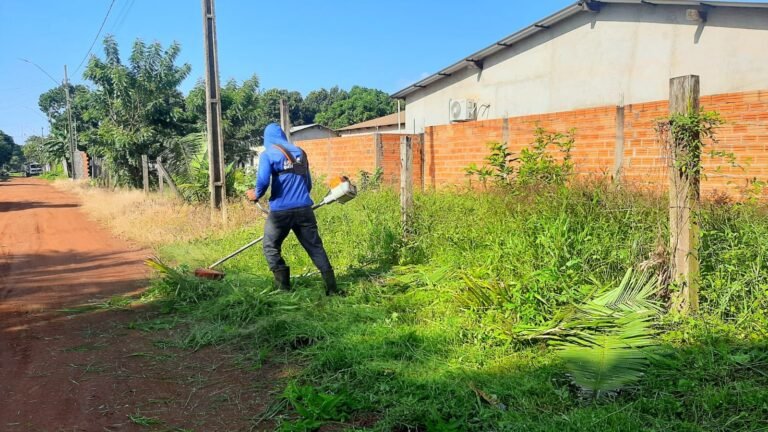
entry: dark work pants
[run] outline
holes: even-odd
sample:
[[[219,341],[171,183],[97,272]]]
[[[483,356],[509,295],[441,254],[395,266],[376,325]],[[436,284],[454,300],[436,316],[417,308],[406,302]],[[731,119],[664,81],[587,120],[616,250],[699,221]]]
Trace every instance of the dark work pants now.
[[[281,211],[273,211],[269,213],[265,227],[263,246],[264,253],[270,270],[276,271],[288,268],[281,254],[281,250],[283,242],[292,230],[314,264],[322,272],[333,270],[319,234],[315,215],[311,206]]]

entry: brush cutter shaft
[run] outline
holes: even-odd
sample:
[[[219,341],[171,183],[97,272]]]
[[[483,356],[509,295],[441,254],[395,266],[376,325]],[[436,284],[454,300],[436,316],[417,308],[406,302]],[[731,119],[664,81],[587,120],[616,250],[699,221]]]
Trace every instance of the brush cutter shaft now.
[[[263,237],[258,238],[243,246],[231,254],[225,257],[210,265],[208,268],[212,269],[222,264],[232,258],[233,258],[248,249],[254,246],[262,241],[265,238]],[[326,202],[322,202],[315,205],[311,208],[314,210],[323,206],[327,204]]]
[[[264,237],[258,238],[243,246],[241,248],[229,255],[210,265],[208,268],[212,269],[217,266],[240,254],[241,253],[262,241]]]

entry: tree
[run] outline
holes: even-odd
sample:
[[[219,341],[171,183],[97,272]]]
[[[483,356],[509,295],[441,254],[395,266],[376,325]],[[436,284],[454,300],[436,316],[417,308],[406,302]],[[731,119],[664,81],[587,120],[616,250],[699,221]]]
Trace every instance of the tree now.
[[[11,136],[6,134],[0,129],[0,166],[10,163],[13,157],[17,152],[17,146]]]
[[[315,118],[318,113],[328,110],[334,103],[349,98],[349,93],[335,85],[329,90],[322,88],[320,90],[310,91],[304,99],[302,107],[302,114],[304,117],[304,123],[307,124],[316,123]]]
[[[280,99],[286,99],[288,103],[289,115],[292,127],[304,124],[304,117],[302,113],[303,99],[299,92],[273,88],[265,91],[261,94],[260,101],[260,106],[262,113],[262,119],[264,122],[262,130],[270,123],[275,122],[279,123],[280,119]]]
[[[260,105],[259,78],[254,74],[250,79],[246,80],[240,85],[234,80],[229,80],[221,90],[222,126],[224,138],[224,154],[227,162],[247,159],[251,148],[259,145],[261,141],[264,127]],[[193,117],[199,131],[202,132],[206,130],[206,107],[205,86],[204,82],[199,81],[186,98],[187,109]]]
[[[23,154],[27,161],[43,164],[50,161],[45,144],[45,139],[42,137],[34,135],[28,137],[22,149]]]
[[[98,119],[91,116],[91,109],[93,100],[91,91],[85,85],[73,85],[69,84],[70,91],[73,121],[77,134],[76,141],[80,150],[88,150],[89,139],[98,124]],[[66,101],[65,86],[61,85],[53,88],[40,95],[38,105],[43,113],[48,117],[51,133],[55,133],[64,137],[65,142],[68,142],[69,136],[68,115],[66,109]]]
[[[135,41],[127,66],[121,62],[117,42],[109,35],[104,41],[104,60],[92,55],[83,76],[94,84],[95,90],[91,98],[89,110],[83,116],[87,119],[92,119],[98,123],[98,128],[87,135],[89,146],[94,153],[104,157],[121,182],[139,185],[141,181],[141,155],[146,154],[151,159],[176,151],[176,141],[193,130],[186,112],[184,97],[177,88],[188,75],[191,69],[189,64],[175,65],[181,47],[175,42],[165,49],[158,43],[148,45],[140,40]]]
[[[339,129],[350,125],[393,113],[396,109],[396,102],[390,98],[388,94],[380,90],[367,88],[358,86],[354,86],[349,92],[349,97],[347,98],[335,101],[330,107],[316,115],[315,121],[332,129]]]

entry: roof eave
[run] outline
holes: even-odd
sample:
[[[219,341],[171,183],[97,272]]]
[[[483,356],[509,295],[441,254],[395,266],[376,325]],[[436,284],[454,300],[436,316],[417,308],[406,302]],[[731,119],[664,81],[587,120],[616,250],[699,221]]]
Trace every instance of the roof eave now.
[[[392,98],[401,99],[410,94],[430,84],[465,68],[470,63],[479,61],[495,53],[500,51],[521,40],[531,36],[562,20],[570,17],[584,10],[582,5],[583,0],[575,3],[535,23],[520,30],[481,50],[476,52],[441,70],[391,95]]]
[[[467,67],[472,63],[480,62],[485,58],[539,32],[547,29],[557,23],[581,12],[598,12],[600,3],[611,4],[642,4],[684,6],[760,8],[768,8],[768,3],[762,2],[758,3],[740,2],[713,1],[674,0],[581,0],[569,6],[485,48],[391,95],[395,99],[403,99],[407,96],[441,79],[451,75]],[[597,5],[598,9],[591,9],[589,5]]]

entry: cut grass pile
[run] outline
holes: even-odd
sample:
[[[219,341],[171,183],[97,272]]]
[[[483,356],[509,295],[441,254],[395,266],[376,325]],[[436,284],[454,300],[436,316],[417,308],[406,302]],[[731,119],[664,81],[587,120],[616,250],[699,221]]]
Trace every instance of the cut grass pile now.
[[[581,303],[620,281],[628,269],[661,253],[667,240],[667,209],[665,199],[613,191],[599,184],[566,188],[520,189],[483,193],[430,193],[417,196],[414,235],[401,241],[397,195],[389,191],[367,192],[344,206],[332,205],[317,212],[322,235],[346,296],[326,298],[309,259],[292,236],[283,249],[296,277],[293,293],[273,293],[270,274],[258,247],[226,264],[227,278],[222,282],[201,281],[187,275],[190,268],[208,263],[262,234],[258,221],[248,227],[211,238],[165,245],[158,250],[164,260],[189,266],[156,281],[146,298],[160,301],[173,321],[190,326],[183,343],[190,348],[234,343],[256,367],[266,358],[301,365],[301,372],[287,384],[280,405],[267,413],[281,422],[281,431],[313,430],[327,423],[352,429],[386,431],[603,431],[673,430],[682,431],[768,430],[768,351],[766,310],[768,306],[768,213],[757,205],[706,205],[702,212],[702,311],[698,318],[666,318],[660,325],[660,345],[651,354],[650,369],[635,386],[594,399],[575,387],[550,347],[521,339],[519,330],[549,323],[568,306]]]

